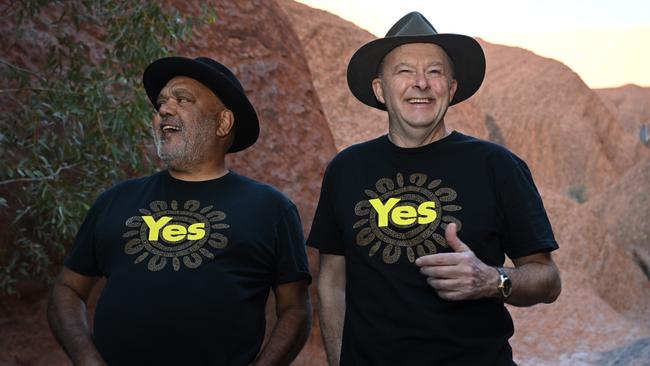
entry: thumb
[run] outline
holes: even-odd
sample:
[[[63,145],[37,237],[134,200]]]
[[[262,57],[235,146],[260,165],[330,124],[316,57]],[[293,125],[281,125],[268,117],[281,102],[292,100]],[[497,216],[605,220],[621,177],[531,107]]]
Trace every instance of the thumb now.
[[[471,251],[469,247],[460,240],[457,235],[457,226],[454,222],[447,225],[445,232],[445,238],[449,246],[456,252],[462,252]]]

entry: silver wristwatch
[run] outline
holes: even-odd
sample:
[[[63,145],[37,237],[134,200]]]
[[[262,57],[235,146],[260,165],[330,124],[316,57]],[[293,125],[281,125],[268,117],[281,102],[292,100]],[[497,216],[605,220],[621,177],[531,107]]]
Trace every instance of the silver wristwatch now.
[[[497,271],[499,274],[499,283],[497,287],[501,295],[504,299],[507,298],[511,295],[512,291],[512,283],[510,279],[502,267],[495,267]]]

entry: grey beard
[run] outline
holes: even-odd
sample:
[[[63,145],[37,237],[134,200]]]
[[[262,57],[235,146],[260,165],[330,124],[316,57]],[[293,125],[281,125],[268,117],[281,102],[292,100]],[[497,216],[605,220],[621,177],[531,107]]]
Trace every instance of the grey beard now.
[[[171,151],[165,149],[165,142],[161,141],[156,141],[157,155],[164,163],[166,167],[181,171],[186,171],[193,165],[202,160],[195,145],[193,149],[186,143],[183,146]]]
[[[185,131],[179,133],[184,135],[179,137],[183,138],[183,143],[177,148],[173,150],[166,149],[165,146],[167,142],[163,140],[160,132],[154,131],[154,140],[158,157],[163,161],[167,168],[169,168],[180,171],[188,171],[193,166],[205,160],[205,149],[204,147],[207,143],[204,134],[199,135],[199,138],[194,140],[193,143],[189,142],[189,137],[185,135]]]

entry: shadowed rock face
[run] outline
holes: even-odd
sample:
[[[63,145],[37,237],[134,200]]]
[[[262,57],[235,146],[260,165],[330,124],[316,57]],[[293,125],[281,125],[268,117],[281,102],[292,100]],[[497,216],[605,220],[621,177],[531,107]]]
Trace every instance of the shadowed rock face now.
[[[650,185],[650,158],[646,158],[630,169],[613,185],[591,200],[584,204],[585,208],[589,215],[593,215],[596,225],[610,236],[621,254],[627,260],[616,263],[609,263],[602,269],[609,269],[609,275],[600,278],[596,287],[602,295],[606,299],[616,308],[639,317],[641,321],[650,327],[650,308],[647,303],[650,299],[650,196],[648,192]],[[618,285],[617,277],[626,285]],[[621,271],[625,274],[627,278],[621,278]],[[620,270],[621,266],[627,266],[625,271]],[[603,260],[612,260],[607,257]]]
[[[372,34],[332,14],[289,0],[279,0],[278,2],[286,13],[303,46],[313,78],[314,84],[328,120],[336,145],[339,150],[355,143],[362,142],[387,133],[387,118],[386,113],[364,105],[356,99],[348,89],[346,75],[348,62],[356,50],[362,45],[375,38]]]

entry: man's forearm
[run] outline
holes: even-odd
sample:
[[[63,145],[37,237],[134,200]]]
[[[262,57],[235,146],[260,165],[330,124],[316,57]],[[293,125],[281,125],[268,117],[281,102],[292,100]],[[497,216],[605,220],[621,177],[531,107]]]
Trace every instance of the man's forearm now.
[[[278,319],[272,331],[268,341],[253,364],[257,366],[278,365],[289,365],[296,357],[304,345],[309,335],[311,327],[311,307],[308,303],[306,306],[296,306],[288,308],[278,314]]]
[[[57,340],[68,355],[74,365],[106,365],[94,345],[88,325],[86,310],[86,304],[73,289],[63,284],[58,283],[53,286],[48,304],[47,315],[51,329]]]
[[[556,300],[561,291],[561,283],[558,269],[554,263],[542,263],[530,262],[518,266],[515,268],[504,268],[505,272],[511,280],[513,288],[511,296],[505,301],[509,304],[516,306],[531,306],[540,303],[551,303]]]
[[[320,299],[319,306],[319,311],[321,332],[327,355],[328,362],[330,366],[338,366],[340,363],[341,348],[345,314],[345,290],[332,288],[319,288],[319,295]]]

